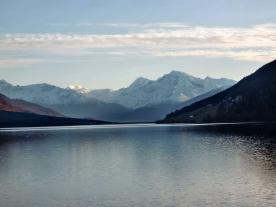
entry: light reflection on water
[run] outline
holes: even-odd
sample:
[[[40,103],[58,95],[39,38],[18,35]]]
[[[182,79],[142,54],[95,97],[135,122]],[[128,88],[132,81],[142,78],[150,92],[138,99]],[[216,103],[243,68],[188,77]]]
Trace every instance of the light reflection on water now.
[[[179,126],[134,125],[126,127],[87,127],[80,129],[46,130],[10,131],[0,132],[0,206],[17,206],[24,207],[41,206],[45,207],[60,206],[76,207],[87,206],[186,206],[274,206],[276,201],[276,140],[275,127],[258,124],[247,125]]]

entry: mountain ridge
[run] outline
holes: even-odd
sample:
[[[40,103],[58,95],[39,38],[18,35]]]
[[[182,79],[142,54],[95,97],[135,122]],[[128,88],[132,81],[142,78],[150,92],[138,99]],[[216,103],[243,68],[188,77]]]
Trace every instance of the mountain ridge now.
[[[160,104],[168,102],[183,102],[212,90],[220,87],[233,85],[236,82],[230,79],[222,78],[218,79],[207,77],[203,79],[192,76],[184,72],[176,71],[171,71],[170,73],[166,74],[159,78],[155,80],[151,80],[141,77],[138,78],[127,87],[116,90],[104,89],[93,90],[87,95],[105,102],[113,103],[117,103],[126,107],[130,108],[135,109],[152,105]]]
[[[215,122],[220,122],[251,121],[275,121],[276,107],[276,101],[274,97],[276,93],[276,60],[266,64],[250,75],[244,78],[236,84],[228,89],[206,99],[200,101],[167,115],[165,119],[158,122],[159,123],[185,123],[190,122],[194,123]]]
[[[22,112],[18,112],[6,111],[0,110],[0,126],[1,128],[20,127],[36,127],[57,126],[64,126],[85,125],[89,125],[106,124],[110,124],[110,122],[88,119],[80,119],[64,117],[58,117],[42,115],[35,114]]]
[[[7,82],[2,80],[0,83],[0,92],[6,96],[13,99],[20,99],[25,101],[34,103],[53,110],[58,112],[68,117],[79,118],[91,118],[101,120],[105,120],[118,121],[117,118],[123,114],[121,113],[127,113],[129,109],[118,104],[114,103],[106,103],[94,98],[88,97],[85,95],[71,89],[66,88],[62,88],[52,85],[44,83],[38,84],[34,84],[23,86],[13,85]]]
[[[141,77],[138,78],[127,87],[115,91],[110,89],[94,90],[94,96],[83,92],[83,87],[62,88],[45,83],[28,85],[24,86],[13,85],[5,81],[0,81],[0,92],[9,97],[23,100],[34,103],[58,112],[68,117],[79,118],[91,118],[101,120],[106,120],[114,122],[143,121],[155,121],[165,116],[166,114],[179,108],[179,106],[184,106],[184,102],[215,89],[232,85],[235,81],[228,79],[213,79],[209,77],[202,79],[191,76],[186,73],[177,71],[173,71],[155,80],[151,80]]]

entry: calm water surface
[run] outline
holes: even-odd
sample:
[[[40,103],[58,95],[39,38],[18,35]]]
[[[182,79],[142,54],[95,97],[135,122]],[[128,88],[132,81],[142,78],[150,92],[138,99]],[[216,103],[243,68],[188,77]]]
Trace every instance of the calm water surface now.
[[[160,126],[152,125],[136,125],[60,128],[34,130],[0,131],[0,207],[91,207],[95,206],[114,207],[151,206],[155,207],[188,206],[257,206],[275,206],[276,200],[276,136],[274,125],[248,124],[246,125],[221,125],[199,126],[179,125],[175,126],[165,125]]]

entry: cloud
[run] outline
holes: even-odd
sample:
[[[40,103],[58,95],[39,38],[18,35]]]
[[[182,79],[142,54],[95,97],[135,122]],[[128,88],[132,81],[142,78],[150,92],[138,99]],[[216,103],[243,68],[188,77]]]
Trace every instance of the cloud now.
[[[64,23],[58,22],[56,23],[50,23],[49,26],[58,27],[102,27],[121,28],[129,28],[127,29],[134,28],[142,29],[145,28],[178,28],[185,27],[188,25],[178,22],[172,22],[152,23],[143,24],[133,23],[122,22],[116,23],[109,22],[105,23],[86,22],[71,24],[73,23]]]
[[[0,67],[3,68],[8,68],[20,66],[21,67],[33,65],[43,62],[43,60],[41,59],[22,58],[21,59],[19,58],[9,58],[5,59],[0,59]]]
[[[155,53],[156,56],[165,57],[178,57],[197,56],[213,58],[217,58],[220,57],[225,58],[229,58],[239,60],[251,61],[266,62],[270,61],[276,58],[276,50],[272,51],[262,50],[257,51],[253,50],[236,51],[226,50],[220,50],[222,51],[216,50],[210,50],[206,49],[208,50],[202,50],[182,51],[177,51],[159,52]]]
[[[250,61],[259,61],[263,62],[275,58],[276,44],[276,24],[271,24],[257,25],[249,27],[213,27],[189,26],[179,23],[140,24],[105,23],[109,26],[141,27],[143,31],[112,34],[69,34],[53,33],[31,34],[27,33],[21,34],[8,34],[0,36],[0,50],[40,50],[52,54],[57,53],[67,55],[73,54],[76,55],[85,55],[106,54],[133,55],[137,54],[168,57],[177,56],[187,56],[222,57]]]

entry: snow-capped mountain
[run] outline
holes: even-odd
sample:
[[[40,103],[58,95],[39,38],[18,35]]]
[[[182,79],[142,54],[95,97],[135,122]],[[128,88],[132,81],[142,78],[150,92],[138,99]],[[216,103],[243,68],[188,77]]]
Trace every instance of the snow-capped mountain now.
[[[117,90],[104,89],[100,90],[94,90],[88,93],[86,89],[81,87],[62,88],[44,83],[40,84],[35,84],[24,86],[13,85],[3,80],[0,80],[0,92],[10,98],[15,99],[19,99],[37,104],[54,110],[66,116],[78,118],[90,118],[102,120],[118,122],[125,121],[157,121],[154,119],[162,119],[163,115],[182,106],[184,102],[215,89],[231,86],[235,83],[233,80],[225,79],[214,79],[209,77],[202,79],[194,77],[182,72],[173,71],[156,80],[151,80],[141,77],[137,79],[128,87]]]
[[[108,103],[117,103],[125,106],[131,108],[135,108],[133,107],[132,106],[134,101],[136,101],[134,96],[133,98],[132,95],[139,94],[142,87],[146,85],[150,82],[152,82],[151,80],[144,78],[140,77],[135,80],[129,87],[120,89],[119,90],[103,89],[92,90],[88,95],[89,96]],[[124,100],[119,101],[120,97],[124,98],[122,99]]]
[[[40,84],[35,84],[24,86],[16,86],[9,83],[4,80],[0,80],[0,93],[1,93],[11,98],[21,99],[30,102],[39,104],[44,105],[65,104],[74,102],[85,101],[85,96],[75,91],[70,89],[66,89],[58,87],[44,83]]]
[[[150,80],[143,78],[139,78],[134,81],[129,87],[120,89],[115,91],[107,89],[101,90],[94,90],[89,93],[88,96],[92,97],[105,102],[112,103],[117,103],[126,107],[135,109],[146,106],[159,104],[164,103],[178,103],[183,102],[217,88],[230,86],[234,84],[235,81],[228,79],[223,78],[219,79],[215,79],[208,77],[204,79],[194,77],[183,72],[173,71],[156,80]]]
[[[118,120],[117,118],[122,116],[122,114],[127,113],[129,109],[115,103],[106,103],[94,98],[88,97],[84,94],[78,92],[74,90],[67,88],[62,88],[55,86],[47,84],[36,84],[25,86],[16,86],[9,83],[4,80],[0,80],[0,92],[6,96],[13,99],[19,99],[38,104],[45,107],[52,109],[66,116],[78,118],[91,118],[101,120],[109,120],[114,121]]]

